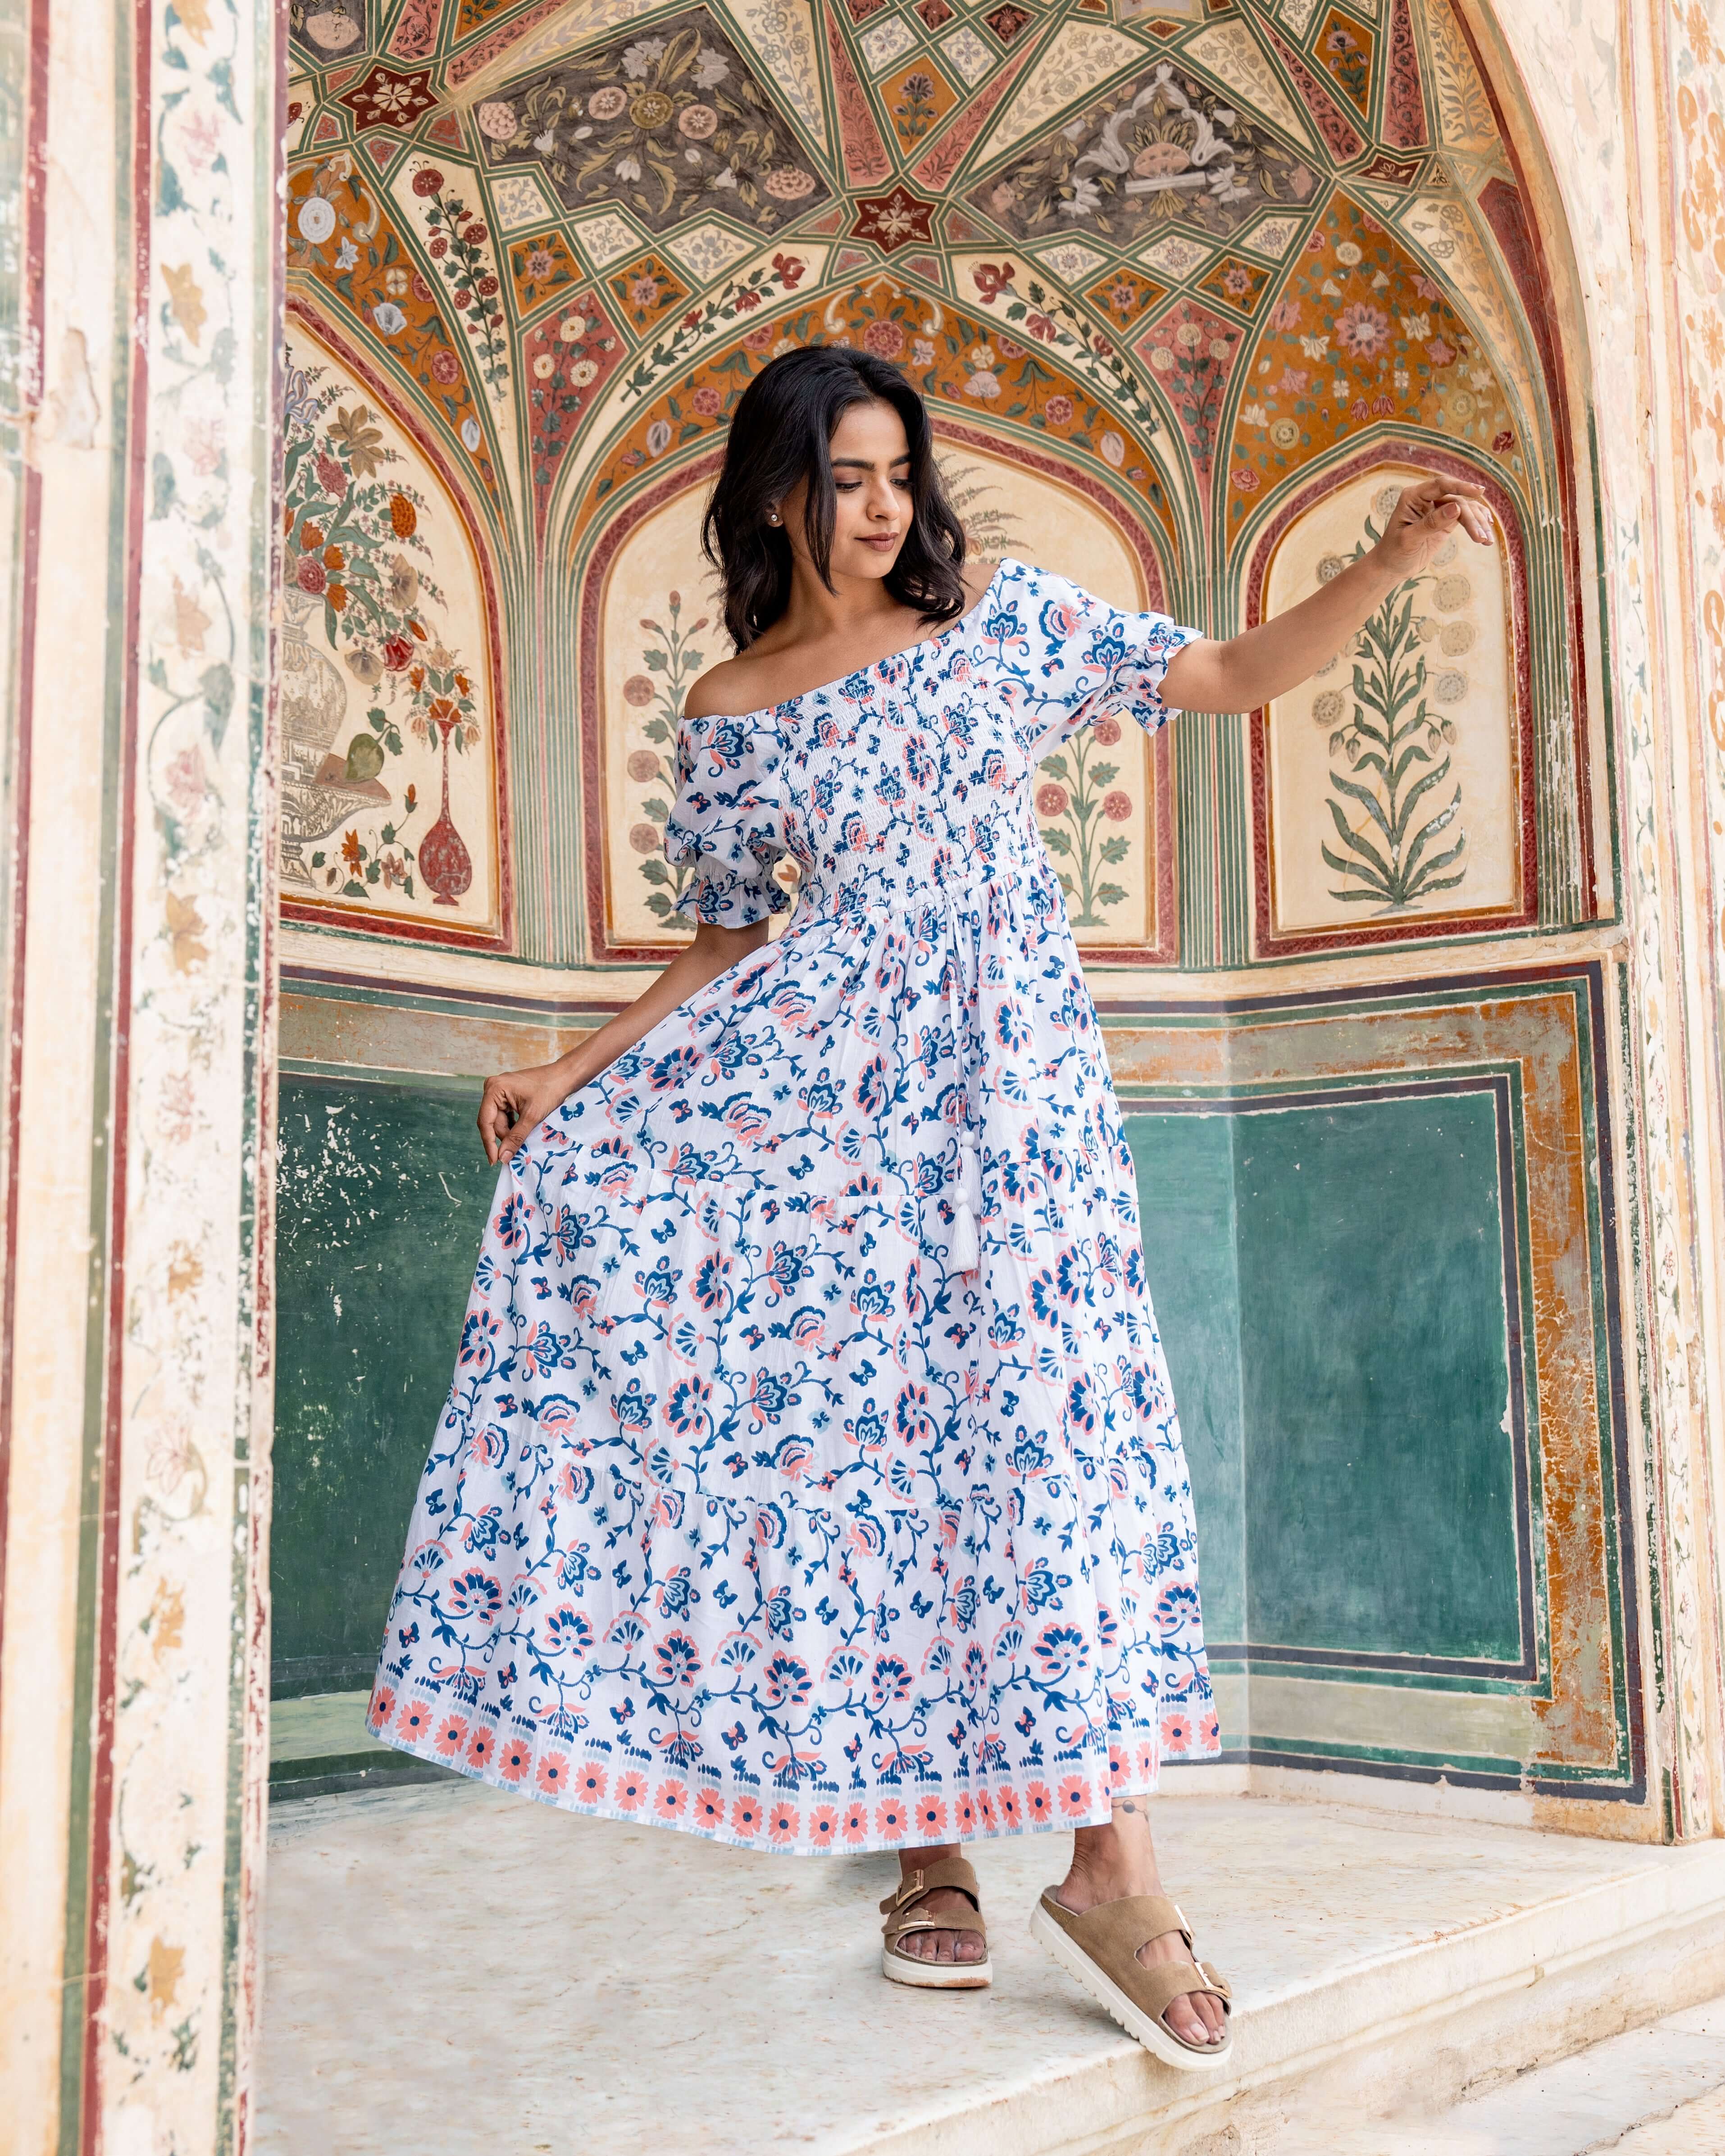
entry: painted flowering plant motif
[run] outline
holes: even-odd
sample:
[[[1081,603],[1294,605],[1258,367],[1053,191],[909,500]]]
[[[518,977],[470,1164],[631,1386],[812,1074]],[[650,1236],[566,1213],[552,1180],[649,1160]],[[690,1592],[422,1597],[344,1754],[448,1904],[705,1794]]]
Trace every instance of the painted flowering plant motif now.
[[[526,333],[522,358],[523,374],[528,386],[529,442],[536,516],[542,524],[557,468],[587,413],[623,357],[623,342],[590,290],[574,295],[564,308],[546,315]]]
[[[1233,364],[1240,348],[1240,331],[1207,309],[1183,300],[1154,325],[1136,347],[1172,406],[1197,470],[1207,477],[1213,462],[1223,402]]]
[[[448,190],[444,174],[432,166],[417,171],[412,182],[413,193],[424,200],[429,251],[449,289],[450,310],[464,325],[480,373],[495,400],[506,396],[510,374],[500,281],[484,249],[490,235],[480,213]]]
[[[686,625],[680,624],[683,595],[675,589],[669,593],[666,623],[644,617],[638,625],[649,640],[642,649],[644,671],[631,675],[623,683],[624,702],[642,716],[639,732],[646,746],[631,748],[625,766],[629,780],[650,789],[629,834],[629,846],[639,857],[640,875],[654,888],[646,901],[651,912],[670,923],[694,867],[688,859],[673,864],[665,858],[665,830],[676,794],[675,744],[685,694],[706,664],[705,654],[690,641],[709,627],[709,618],[702,614]]]
[[[1422,644],[1428,619],[1415,613],[1420,588],[1434,586],[1439,603],[1464,604],[1467,579],[1426,575],[1404,583],[1368,619],[1355,644],[1351,700],[1337,690],[1321,691],[1313,702],[1313,717],[1330,726],[1329,755],[1345,758],[1350,776],[1332,769],[1327,803],[1342,854],[1323,843],[1321,857],[1343,880],[1330,896],[1347,903],[1375,903],[1391,911],[1461,885],[1466,875],[1466,833],[1458,826],[1462,791],[1458,783],[1446,803],[1431,812],[1452,769],[1446,747],[1457,739],[1454,721],[1428,701],[1431,690],[1446,701],[1466,692],[1465,676],[1430,681]],[[1356,558],[1379,537],[1378,528],[1368,516]],[[1326,582],[1345,565],[1332,556],[1319,565]],[[1453,842],[1440,843],[1454,827]]]
[[[420,527],[424,495],[387,468],[398,460],[372,409],[361,400],[345,405],[321,367],[289,367],[285,387],[283,485],[284,608],[289,629],[283,655],[283,881],[359,899],[391,890],[416,899],[415,855],[404,834],[420,805],[416,784],[407,785],[397,814],[362,838],[359,822],[396,804],[382,774],[412,742],[433,749],[447,739],[459,752],[479,739],[480,721],[473,679],[433,626],[444,595],[429,573],[430,552]],[[326,652],[339,655],[353,682],[372,696],[363,725],[341,746],[347,700],[340,670]],[[311,644],[306,627],[321,613],[324,649]],[[338,847],[305,851],[317,839],[332,838],[347,825]]]
[[[665,230],[701,208],[721,212],[766,231],[829,193],[760,85],[705,8],[696,8],[655,25],[653,34],[598,46],[512,87],[510,97],[480,104],[476,116],[493,164],[542,164],[561,199],[572,209],[598,202],[625,203],[652,231]]]
[[[485,485],[495,493],[497,485],[475,407],[463,340],[446,320],[442,299],[386,214],[371,182],[346,151],[294,168],[289,177],[287,264],[290,274],[303,273],[373,331],[457,434]]]
[[[321,601],[326,641],[342,654],[352,678],[392,707],[371,716],[372,730],[383,752],[398,757],[403,748],[403,726],[423,743],[435,746],[446,723],[454,747],[463,749],[479,739],[480,721],[470,675],[428,624],[429,608],[444,605],[444,594],[424,566],[431,557],[418,524],[425,498],[412,484],[385,475],[398,454],[385,444],[377,415],[363,402],[343,407],[334,385],[317,389],[321,368],[290,370],[284,468],[285,571],[290,613],[304,613],[305,600]]]
[[[1177,218],[1215,236],[1230,235],[1271,204],[1306,202],[1316,185],[1313,172],[1260,124],[1240,113],[1219,93],[1162,61],[1149,74],[1115,90],[1066,126],[1043,137],[972,191],[971,200],[986,214],[1020,239],[1071,230],[1091,230],[1130,245]]]
[[[1108,879],[1103,871],[1120,867],[1129,857],[1132,841],[1121,829],[1134,815],[1134,801],[1117,783],[1120,767],[1097,752],[1114,747],[1122,739],[1121,724],[1106,713],[1073,734],[1065,748],[1043,759],[1034,803],[1044,844],[1053,856],[1074,929],[1106,926],[1103,910],[1117,906],[1128,896],[1126,887]]]

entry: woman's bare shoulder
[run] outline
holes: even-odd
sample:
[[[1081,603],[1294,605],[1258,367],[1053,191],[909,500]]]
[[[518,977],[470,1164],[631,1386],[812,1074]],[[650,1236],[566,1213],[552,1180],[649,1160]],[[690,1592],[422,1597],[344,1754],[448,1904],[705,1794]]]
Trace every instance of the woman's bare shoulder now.
[[[999,564],[988,562],[973,562],[965,565],[960,572],[965,588],[967,613],[979,605],[991,587]]]
[[[758,665],[741,656],[721,662],[700,675],[686,693],[683,706],[684,716],[689,719],[740,716],[763,707],[757,690]]]

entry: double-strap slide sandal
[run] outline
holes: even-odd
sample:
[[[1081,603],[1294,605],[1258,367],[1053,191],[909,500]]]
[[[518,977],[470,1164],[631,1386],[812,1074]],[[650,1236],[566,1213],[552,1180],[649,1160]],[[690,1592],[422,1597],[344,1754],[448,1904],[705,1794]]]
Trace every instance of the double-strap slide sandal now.
[[[993,1969],[987,1948],[986,1928],[981,1917],[978,1884],[973,1867],[963,1857],[952,1857],[914,1871],[902,1880],[897,1891],[878,1905],[886,1920],[883,1929],[882,1973],[889,1980],[911,1987],[942,1989],[979,1989],[992,1984]],[[983,1958],[968,1962],[926,1960],[902,1953],[900,1943],[911,1933],[927,1931],[971,1932],[982,1937]],[[952,1913],[919,1912],[919,1906],[929,1893],[945,1888],[956,1889],[968,1897],[978,1912],[973,1922]]]
[[[1231,1993],[1226,1982],[1212,1965],[1197,1961],[1190,1928],[1178,1906],[1163,1895],[1137,1896],[1101,1903],[1081,1914],[1065,1908],[1051,1888],[1045,1890],[1030,1918],[1030,1933],[1131,2035],[1171,2067],[1187,2071],[1214,2070],[1230,2061],[1232,2052]],[[1164,2018],[1168,2008],[1178,1997],[1205,1994],[1219,2000],[1230,2021],[1221,2042],[1214,2046],[1190,2044],[1174,2033]],[[1146,1966],[1136,1958],[1139,1949],[1153,1940],[1178,1933],[1192,1958]]]

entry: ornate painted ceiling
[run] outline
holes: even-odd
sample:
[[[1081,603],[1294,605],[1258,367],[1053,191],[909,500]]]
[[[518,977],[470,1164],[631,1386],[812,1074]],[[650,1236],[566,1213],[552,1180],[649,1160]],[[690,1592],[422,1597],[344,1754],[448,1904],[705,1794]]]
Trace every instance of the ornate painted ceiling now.
[[[644,937],[594,926],[609,906],[593,714],[594,578],[613,526],[705,478],[736,395],[786,343],[846,338],[896,360],[931,398],[942,432],[986,495],[1001,450],[1081,491],[1124,532],[1142,599],[1225,631],[1252,605],[1254,554],[1313,478],[1386,441],[1481,473],[1516,531],[1519,606],[1559,622],[1564,567],[1547,527],[1570,513],[1567,408],[1532,214],[1468,41],[1441,0],[740,0],[695,6],[640,0],[311,0],[293,8],[287,232],[290,305],[325,362],[331,420],[350,393],[404,415],[471,530],[517,706],[507,757],[557,771],[567,745],[521,737],[522,702],[577,708],[583,735],[583,895],[565,902],[559,871],[495,869],[484,933],[507,943],[514,897],[537,921],[528,942],[620,957]],[[1584,809],[1568,798],[1554,808],[1553,882],[1581,889]],[[1527,725],[1563,736],[1568,657],[1558,648]],[[1173,957],[1172,866],[1162,862],[1163,913],[1126,939],[1147,954]],[[1576,752],[1535,754],[1533,732],[1505,752],[1574,794]],[[1527,826],[1506,883],[1518,918],[1536,901],[1522,858],[1545,842]],[[369,847],[345,895],[377,907],[383,855]],[[553,810],[536,837],[522,791],[516,835],[552,862]]]

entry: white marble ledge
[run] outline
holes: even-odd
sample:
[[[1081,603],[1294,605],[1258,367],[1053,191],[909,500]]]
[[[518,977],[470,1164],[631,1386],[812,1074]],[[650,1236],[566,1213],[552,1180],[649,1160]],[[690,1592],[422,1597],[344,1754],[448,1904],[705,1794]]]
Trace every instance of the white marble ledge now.
[[[1242,1797],[1158,1799],[1155,1820],[1166,1881],[1199,1928],[1200,1950],[1230,1974],[1240,2000],[1236,2066],[1227,2089],[1170,2072],[1125,2039],[1029,1938],[1024,1922],[1039,1888],[1064,1869],[1063,1835],[987,1843],[976,1849],[997,1974],[988,1993],[920,1994],[880,1979],[875,1904],[896,1871],[891,1857],[798,1859],[740,1852],[665,1831],[581,1819],[463,1783],[286,1804],[273,1822],[268,1877],[266,2002],[254,2145],[261,2156],[639,2156],[667,2148],[718,2156],[793,2147],[821,2156],[1185,2148],[1203,2119],[1257,2119],[1275,2092],[1322,2060],[1347,2060],[1446,2021],[1460,1997],[1490,2007],[1495,2071],[1533,2064],[1509,2042],[1522,1995],[1566,1999],[1589,1968],[1702,1920],[1725,1938],[1725,1843],[1674,1851],[1543,1835],[1519,1828]],[[1574,2048],[1594,2034],[1567,2005],[1563,2030],[1527,2041]],[[1254,2128],[1227,2146],[1271,2148]]]
[[[1463,2102],[1435,2118],[1352,2128],[1315,2118],[1292,2121],[1276,2143],[1276,2156],[1719,2156],[1725,2148],[1725,1999],[1718,1999],[1602,2041],[1551,2066],[1526,2071],[1481,2097]]]

